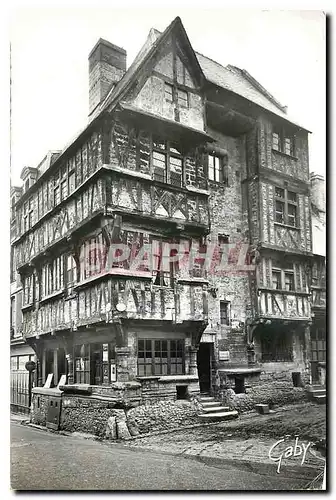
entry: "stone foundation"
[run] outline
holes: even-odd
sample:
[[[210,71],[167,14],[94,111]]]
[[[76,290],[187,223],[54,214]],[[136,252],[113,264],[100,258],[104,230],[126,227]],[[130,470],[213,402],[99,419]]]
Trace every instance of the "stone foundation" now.
[[[270,407],[299,402],[303,401],[307,399],[305,385],[309,383],[309,374],[301,365],[301,369],[292,363],[269,363],[259,367],[259,373],[231,374],[219,371],[218,373],[219,379],[217,390],[217,397],[224,403],[232,409],[242,412],[254,409],[256,404],[269,404]],[[244,392],[240,393],[235,393],[236,385],[235,378],[244,376]],[[293,373],[300,373],[300,377],[302,382],[302,387],[295,387],[293,381]]]
[[[59,429],[65,431],[91,433],[103,439],[106,435],[107,425],[110,421],[110,427],[114,429],[113,418],[116,418],[116,436],[124,438],[130,431],[130,435],[157,430],[163,430],[175,427],[197,423],[197,403],[195,396],[199,394],[198,376],[190,375],[178,375],[162,377],[146,377],[139,381],[121,382],[116,382],[108,386],[93,386],[76,384],[61,386],[62,390],[39,388],[33,390],[31,417],[32,424],[48,425],[48,412],[51,400],[56,397],[55,390],[60,404]]]

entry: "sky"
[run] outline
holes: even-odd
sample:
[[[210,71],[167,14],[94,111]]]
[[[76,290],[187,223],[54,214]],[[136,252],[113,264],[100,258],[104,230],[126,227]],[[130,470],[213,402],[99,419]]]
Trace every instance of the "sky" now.
[[[21,185],[20,174],[24,166],[36,167],[48,151],[62,149],[87,122],[88,110],[88,54],[100,37],[126,49],[128,68],[143,44],[151,27],[163,31],[176,16],[180,16],[192,45],[195,50],[224,65],[232,64],[245,69],[269,91],[282,104],[288,106],[288,115],[313,133],[309,136],[310,150],[310,170],[325,175],[326,146],[326,93],[325,16],[322,11],[313,10],[289,11],[271,10],[186,7],[178,8],[129,8],[124,1],[125,8],[87,7],[77,7],[19,8],[12,11],[10,21],[11,63],[11,176],[13,185]]]

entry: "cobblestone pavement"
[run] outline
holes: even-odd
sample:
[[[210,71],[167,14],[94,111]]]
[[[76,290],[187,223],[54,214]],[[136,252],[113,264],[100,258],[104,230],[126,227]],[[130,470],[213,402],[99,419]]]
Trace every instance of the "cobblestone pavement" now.
[[[289,424],[286,428],[286,424],[300,415],[304,422],[308,414],[314,419],[325,417],[325,408],[303,405],[288,406],[280,408],[273,414],[263,416],[253,413],[242,415],[239,420],[228,422],[221,422],[211,426],[186,429],[165,434],[141,437],[127,442],[126,446],[137,448],[142,448],[182,455],[200,457],[209,457],[229,461],[246,462],[276,470],[279,463],[269,459],[269,451],[274,444],[287,435],[283,431],[288,428],[291,432],[293,429]],[[308,431],[300,432],[300,422],[298,422],[299,427],[297,433],[289,432],[286,438],[274,449],[273,458],[277,457],[291,446],[293,447],[292,455],[286,458],[282,456],[280,471],[288,474],[292,469],[293,475],[312,467],[318,472],[324,467],[324,459],[321,453],[314,446],[314,441],[307,436]],[[301,464],[304,452],[302,442],[306,448],[310,442],[303,464]],[[297,446],[294,451],[296,434],[298,437]],[[318,435],[314,429],[313,434]],[[293,456],[295,450],[297,456]],[[310,422],[306,421],[307,427]]]

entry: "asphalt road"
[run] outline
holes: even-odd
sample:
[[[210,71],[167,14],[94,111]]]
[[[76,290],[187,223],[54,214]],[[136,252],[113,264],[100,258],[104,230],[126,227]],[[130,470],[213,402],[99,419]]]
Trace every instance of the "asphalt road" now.
[[[66,436],[48,432],[12,422],[11,427],[11,487],[15,490],[78,490],[140,491],[167,490],[174,491],[183,490],[206,491],[223,490],[275,490],[302,489],[306,480],[282,479],[274,475],[266,476],[240,470],[232,466],[215,463],[204,463],[200,460],[143,450],[126,448],[121,444],[113,444],[84,439],[80,437]]]

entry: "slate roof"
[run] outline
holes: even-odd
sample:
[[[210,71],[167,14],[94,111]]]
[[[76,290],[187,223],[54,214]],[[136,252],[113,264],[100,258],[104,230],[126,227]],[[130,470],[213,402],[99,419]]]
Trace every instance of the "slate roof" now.
[[[302,128],[307,129],[290,118],[285,111],[286,107],[282,105],[258,82],[245,70],[232,65],[224,66],[217,62],[195,51],[195,54],[201,69],[206,80],[220,87],[230,91],[254,103],[264,109]],[[160,41],[176,21],[181,23],[180,18],[176,18],[167,28],[163,33],[153,28],[150,31],[145,43],[134,60],[132,64],[115,88],[108,93],[105,99],[97,109],[93,117],[96,117],[109,104],[114,101],[131,80],[134,75],[148,56],[152,49],[158,45]]]
[[[266,110],[279,116],[303,129],[309,131],[290,118],[284,111],[284,107],[246,71],[234,66],[229,65],[225,67],[209,58],[199,53],[194,51],[201,70],[206,80],[212,83],[230,91],[256,104]],[[88,123],[79,131],[74,136],[66,145],[63,149],[52,157],[50,164],[53,164],[58,158],[64,154],[67,150],[88,128],[93,122],[111,103],[116,102],[131,82],[142,65],[155,51],[156,47],[169,31],[178,23],[184,31],[181,20],[177,17],[173,21],[166,29],[163,33],[153,28],[150,31],[144,44],[128,69],[122,78],[115,87],[110,90],[105,98],[91,115]],[[44,172],[39,171],[39,176],[43,175]]]

